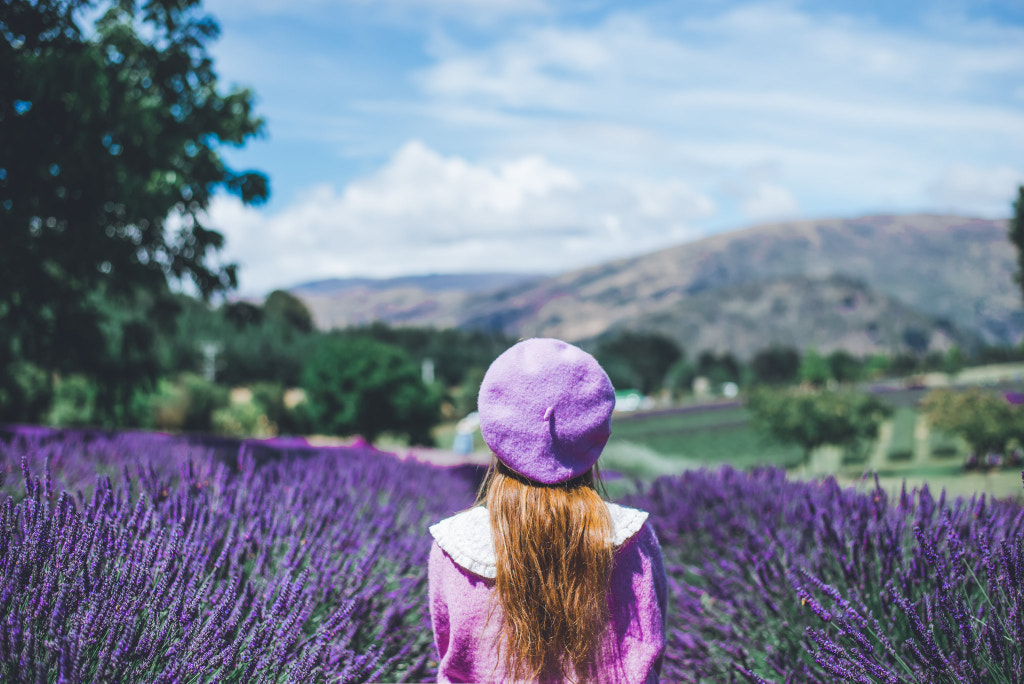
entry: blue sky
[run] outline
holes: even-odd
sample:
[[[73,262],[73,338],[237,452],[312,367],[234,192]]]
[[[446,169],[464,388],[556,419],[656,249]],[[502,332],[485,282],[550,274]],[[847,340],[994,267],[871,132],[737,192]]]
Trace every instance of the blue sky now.
[[[271,177],[272,200],[256,209],[221,196],[210,209],[211,222],[229,238],[223,258],[241,263],[241,291],[250,295],[316,278],[481,271],[559,272],[769,221],[896,212],[950,213],[1005,218],[1017,185],[1024,182],[1024,2],[788,2],[536,0],[206,0],[223,31],[212,51],[223,83],[253,87],[268,136],[225,155],[235,167],[261,169]]]

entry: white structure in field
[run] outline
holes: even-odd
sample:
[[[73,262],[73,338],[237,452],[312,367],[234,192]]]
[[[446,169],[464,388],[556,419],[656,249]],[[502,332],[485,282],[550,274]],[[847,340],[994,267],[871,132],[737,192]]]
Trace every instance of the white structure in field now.
[[[472,412],[458,422],[453,442],[453,450],[456,454],[463,455],[471,454],[474,450],[474,435],[479,429],[480,424],[478,412]]]

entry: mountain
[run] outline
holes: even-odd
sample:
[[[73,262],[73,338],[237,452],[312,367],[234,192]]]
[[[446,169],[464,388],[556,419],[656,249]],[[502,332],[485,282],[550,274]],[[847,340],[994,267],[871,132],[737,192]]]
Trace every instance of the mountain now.
[[[613,261],[544,278],[522,279],[492,290],[449,290],[431,293],[403,288],[339,296],[350,320],[487,328],[517,336],[551,336],[584,343],[615,329],[658,330],[673,337],[692,354],[704,349],[730,350],[744,357],[773,343],[829,350],[842,347],[856,353],[941,350],[953,345],[1014,344],[1024,335],[1024,319],[1019,288],[1012,282],[1016,254],[1007,239],[1006,221],[935,215],[881,215],[856,218],[788,221],[721,234],[640,256]]]
[[[775,342],[827,348],[846,347],[860,352],[920,349],[922,335],[930,348],[940,349],[951,343],[1013,344],[1020,339],[1024,326],[1019,291],[1013,282],[1014,252],[1006,237],[1006,221],[930,215],[889,215],[776,223],[718,235],[641,256],[614,261],[470,298],[461,325],[497,329],[519,336],[544,335],[584,342],[615,328],[656,329],[669,333],[692,352],[705,348],[728,349],[744,355]],[[870,306],[848,310],[841,325],[826,303],[826,294],[844,302],[849,296]],[[780,326],[777,306],[784,306],[791,315],[785,326]],[[902,332],[879,333],[902,320]]]
[[[419,325],[441,327],[457,326],[461,319],[461,310],[470,295],[516,285],[538,279],[536,275],[508,273],[482,273],[478,274],[436,274],[379,279],[364,278],[332,279],[308,282],[289,288],[290,292],[300,298],[310,310],[318,327],[324,329],[362,325],[381,320],[392,325]]]
[[[769,344],[805,349],[812,347],[823,353],[844,349],[860,357],[881,351],[904,350],[920,354],[929,351],[947,351],[950,347],[973,348],[980,342],[978,335],[958,328],[945,320],[927,315],[845,274],[817,278],[799,276],[784,276],[704,291],[677,301],[672,307],[646,314],[616,325],[609,329],[628,328],[661,333],[675,340],[686,350],[728,350],[740,358],[749,358]]]
[[[418,289],[427,292],[439,292],[452,291],[473,292],[488,291],[536,279],[538,276],[519,273],[465,273],[461,274],[430,274],[377,279],[371,278],[336,278],[303,283],[288,289],[294,294],[311,296],[318,295],[330,296],[354,290],[371,291],[379,292],[396,289]]]

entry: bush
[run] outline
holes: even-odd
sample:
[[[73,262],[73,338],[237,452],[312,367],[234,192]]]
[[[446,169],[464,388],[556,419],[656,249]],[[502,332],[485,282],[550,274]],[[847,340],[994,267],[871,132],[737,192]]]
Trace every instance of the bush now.
[[[40,367],[28,362],[15,361],[6,368],[0,359],[0,371],[9,370],[7,373],[0,372],[0,422],[22,422],[33,423],[42,422],[52,398],[52,390],[47,373]]]
[[[226,407],[217,409],[212,413],[211,420],[213,429],[216,433],[228,436],[266,438],[276,436],[278,427],[270,421],[259,405],[254,402],[233,403]]]
[[[406,434],[411,444],[432,444],[431,428],[439,422],[441,391],[437,386],[428,387],[422,381],[419,368],[402,348],[360,337],[331,336],[322,339],[307,363],[304,372],[304,386],[314,429],[334,434],[348,435],[359,433],[371,443],[385,431]]]
[[[96,423],[96,403],[98,391],[96,385],[87,378],[80,375],[73,375],[56,382],[54,393],[53,405],[48,415],[48,423],[57,426],[86,426]]]
[[[279,426],[287,421],[287,410],[284,397],[285,393],[284,387],[280,384],[268,382],[254,383],[250,388],[253,402],[272,424]]]
[[[832,369],[830,368],[828,360],[812,348],[807,350],[802,358],[799,373],[800,380],[816,387],[821,387],[825,385],[832,376]]]
[[[931,391],[922,402],[922,409],[934,427],[962,437],[968,444],[975,455],[980,457],[992,453],[1003,453],[1011,439],[1020,438],[1024,433],[1024,409],[1009,403],[1003,396],[977,388],[957,391],[944,389]]]
[[[805,466],[809,461],[813,450],[826,444],[849,448],[876,437],[881,422],[893,411],[873,396],[849,392],[792,390],[778,391],[763,389],[752,394],[748,401],[754,424],[762,433],[778,442],[799,446],[803,450]]]
[[[142,422],[144,426],[165,430],[182,430],[208,432],[213,428],[213,414],[216,410],[229,406],[229,393],[227,389],[211,383],[200,376],[192,374],[184,374],[175,381],[163,379],[158,382],[156,390],[151,394],[137,397],[135,403],[142,406],[140,412],[148,418]]]

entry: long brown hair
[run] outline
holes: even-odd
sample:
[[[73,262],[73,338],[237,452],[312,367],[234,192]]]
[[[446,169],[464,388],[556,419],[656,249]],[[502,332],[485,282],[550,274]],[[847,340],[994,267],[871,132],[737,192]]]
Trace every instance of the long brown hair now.
[[[507,678],[561,682],[574,676],[579,683],[595,679],[600,646],[608,620],[607,598],[613,558],[611,517],[598,489],[601,480],[595,468],[568,482],[545,486],[522,477],[494,459],[477,501],[487,505],[496,555],[496,595],[503,614],[498,643]]]

